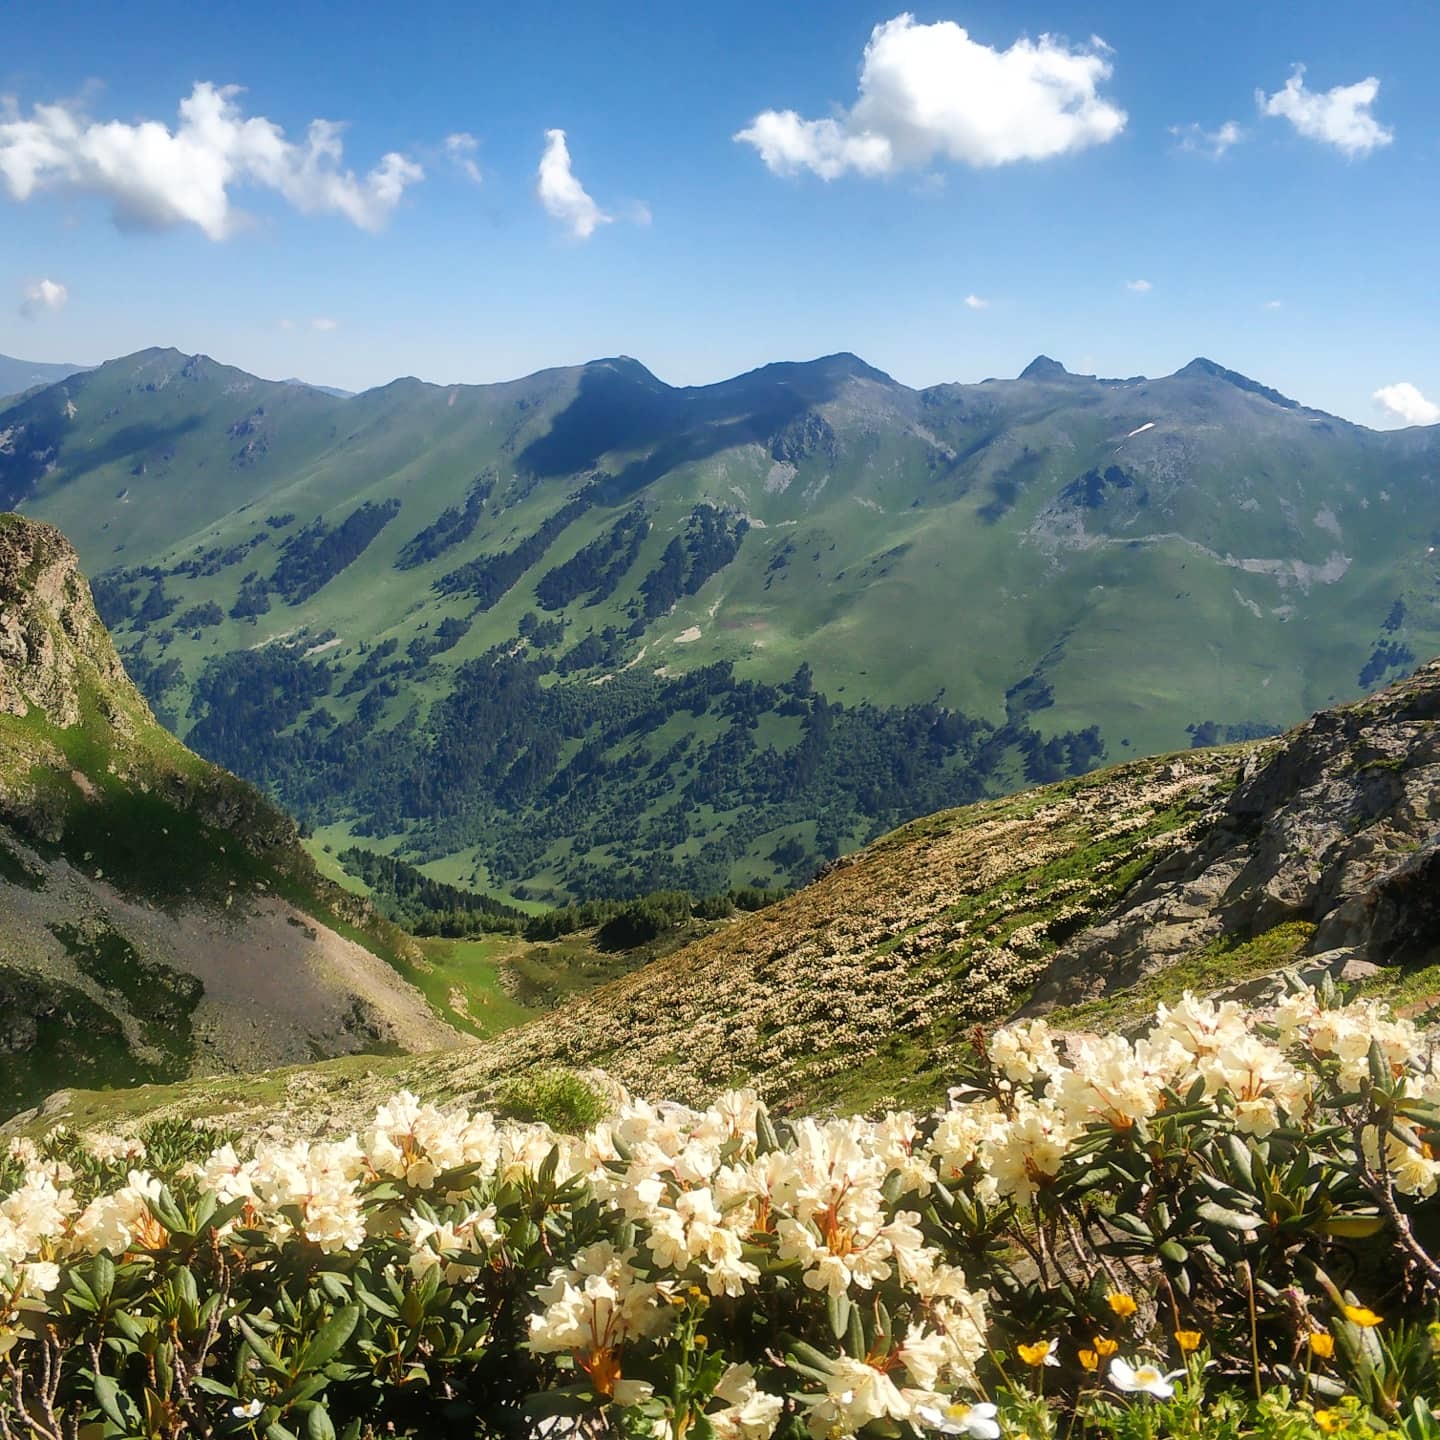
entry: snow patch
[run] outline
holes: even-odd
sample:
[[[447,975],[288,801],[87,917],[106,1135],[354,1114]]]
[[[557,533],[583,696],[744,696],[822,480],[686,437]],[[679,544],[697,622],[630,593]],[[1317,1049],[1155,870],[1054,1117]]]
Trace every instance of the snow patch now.
[[[1128,439],[1145,432],[1155,427],[1155,422],[1148,422],[1133,430],[1124,437]]]

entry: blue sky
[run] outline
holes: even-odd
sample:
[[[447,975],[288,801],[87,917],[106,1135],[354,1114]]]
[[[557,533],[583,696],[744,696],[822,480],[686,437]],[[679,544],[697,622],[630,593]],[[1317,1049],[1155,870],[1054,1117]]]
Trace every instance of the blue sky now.
[[[206,353],[257,372],[358,388],[407,373],[438,381],[488,381],[613,353],[633,354],[671,383],[703,383],[767,362],[851,349],[911,385],[1015,373],[1039,351],[1100,374],[1167,373],[1202,353],[1309,402],[1372,425],[1440,417],[1435,236],[1440,227],[1440,107],[1433,80],[1440,6],[1403,0],[1378,13],[1356,4],[951,3],[914,9],[853,1],[696,7],[670,4],[354,5],[83,4],[60,1],[0,8],[0,351],[33,359],[91,362],[158,343]],[[342,123],[343,160],[305,154],[307,127],[318,118]],[[200,84],[205,122],[178,148],[179,106]],[[536,174],[549,148],[548,210]],[[563,130],[569,171],[546,134]]]

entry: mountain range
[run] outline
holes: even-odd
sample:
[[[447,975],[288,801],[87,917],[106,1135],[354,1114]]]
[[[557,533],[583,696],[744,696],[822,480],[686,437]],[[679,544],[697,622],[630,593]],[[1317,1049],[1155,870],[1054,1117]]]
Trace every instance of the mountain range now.
[[[1440,649],[1440,427],[1377,433],[1314,410],[1206,359],[1160,379],[1076,376],[1042,356],[1015,379],[910,390],[852,355],[770,366],[710,387],[670,388],[633,359],[615,358],[492,386],[434,386],[408,378],[351,398],[251,376],[203,357],[154,349],[67,377],[0,410],[0,504],[60,524],[75,542],[127,667],[162,720],[200,753],[267,787],[335,850],[357,843],[410,857],[440,878],[531,899],[795,882],[910,817],[1145,754],[1270,734],[1323,706],[1371,691]]]

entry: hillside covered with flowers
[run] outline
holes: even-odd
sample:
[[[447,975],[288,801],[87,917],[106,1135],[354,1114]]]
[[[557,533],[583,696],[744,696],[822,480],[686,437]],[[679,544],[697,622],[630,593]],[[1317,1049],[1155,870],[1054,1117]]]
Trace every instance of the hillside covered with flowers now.
[[[955,1050],[948,1104],[933,1112],[775,1122],[752,1090],[726,1092],[702,1110],[611,1092],[605,1118],[576,1135],[394,1096],[362,1132],[321,1140],[161,1124],[140,1139],[53,1129],[11,1142],[0,1204],[0,1434],[32,1440],[110,1436],[410,1437],[545,1434],[748,1440],[921,1436],[1437,1436],[1427,1399],[1439,1394],[1440,1058],[1421,1030],[1370,1001],[1341,1004],[1329,988],[1296,987],[1263,1012],[1191,998],[1160,1008],[1142,1037],[1065,1037],[1035,1019]]]

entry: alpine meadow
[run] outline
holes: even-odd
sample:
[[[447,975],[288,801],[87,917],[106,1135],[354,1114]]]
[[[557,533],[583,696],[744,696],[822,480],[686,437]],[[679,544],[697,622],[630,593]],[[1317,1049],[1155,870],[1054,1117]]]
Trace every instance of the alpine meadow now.
[[[981,0],[889,15],[852,0],[776,7],[470,6],[227,9],[21,0],[0,16],[0,1440],[1440,1440],[1440,305],[1433,285],[1440,17],[1426,5],[1158,8],[1127,0]]]

